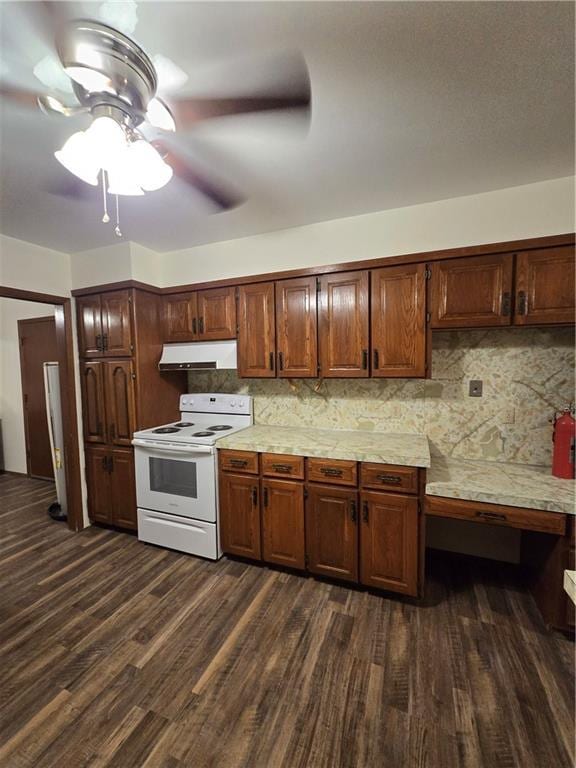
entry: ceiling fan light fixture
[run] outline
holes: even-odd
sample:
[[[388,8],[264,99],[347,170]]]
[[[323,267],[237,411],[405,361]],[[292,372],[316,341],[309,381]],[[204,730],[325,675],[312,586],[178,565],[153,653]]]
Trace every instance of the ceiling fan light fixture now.
[[[113,195],[128,196],[143,196],[144,193],[141,187],[133,180],[125,163],[117,168],[111,169],[108,173],[108,193]]]
[[[150,144],[146,141],[142,140],[138,140],[130,145],[127,154],[132,172],[132,176],[143,190],[148,191],[154,191],[166,185],[172,177],[173,173],[172,167],[165,163],[158,151]]]
[[[162,130],[174,132],[176,129],[176,125],[171,112],[161,99],[154,97],[148,104],[146,115],[146,118],[151,125]]]
[[[108,171],[117,167],[121,164],[123,156],[127,148],[127,139],[123,128],[116,120],[107,116],[100,116],[95,119],[87,130],[86,135],[90,145],[89,150],[98,166]]]
[[[90,143],[85,132],[76,132],[65,143],[61,150],[55,152],[54,154],[57,160],[69,171],[83,181],[93,186],[97,186],[100,167],[95,160],[90,151]]]

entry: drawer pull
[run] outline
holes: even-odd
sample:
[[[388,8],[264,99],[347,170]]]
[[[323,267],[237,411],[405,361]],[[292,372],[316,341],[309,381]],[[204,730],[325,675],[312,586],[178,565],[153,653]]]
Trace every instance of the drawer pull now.
[[[506,521],[508,517],[504,514],[497,513],[486,511],[477,511],[475,514],[476,517],[488,520]]]
[[[368,350],[363,348],[362,353],[362,368],[363,370],[367,370],[368,366]]]
[[[384,483],[394,484],[396,485],[401,484],[402,480],[401,476],[386,474],[377,474],[377,479]]]
[[[351,500],[350,505],[351,519],[353,523],[356,523],[357,519],[357,511],[356,502]]]
[[[517,313],[522,316],[527,314],[527,296],[525,291],[519,291],[517,297]]]
[[[248,461],[245,459],[237,459],[231,458],[228,460],[229,464],[235,467],[245,467],[248,465]]]
[[[283,473],[291,473],[293,469],[291,465],[283,464],[272,464],[272,469],[275,471]]]
[[[257,506],[258,502],[258,491],[256,487],[252,487],[252,502],[253,506]]]
[[[362,506],[363,514],[363,520],[366,525],[369,521],[369,509],[368,502],[364,501]]]
[[[322,467],[320,470],[322,474],[329,476],[338,477],[342,477],[343,471],[340,469],[328,467]]]

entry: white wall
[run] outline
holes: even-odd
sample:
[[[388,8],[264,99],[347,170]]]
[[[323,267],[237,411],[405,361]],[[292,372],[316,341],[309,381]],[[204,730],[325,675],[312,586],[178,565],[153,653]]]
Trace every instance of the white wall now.
[[[74,253],[71,258],[71,273],[72,287],[75,289],[133,279],[131,259],[131,244],[126,240],[113,245]]]
[[[23,473],[27,472],[22,391],[18,337],[18,320],[53,315],[54,306],[11,299],[0,299],[0,417],[2,421],[2,428],[4,459],[4,468],[8,471]]]
[[[199,246],[162,255],[164,286],[366,259],[379,258],[409,253],[574,232],[574,177],[566,177],[502,190],[330,221],[233,240]]]
[[[0,285],[62,296],[70,295],[71,285],[70,255],[57,251],[19,240],[0,234]]]

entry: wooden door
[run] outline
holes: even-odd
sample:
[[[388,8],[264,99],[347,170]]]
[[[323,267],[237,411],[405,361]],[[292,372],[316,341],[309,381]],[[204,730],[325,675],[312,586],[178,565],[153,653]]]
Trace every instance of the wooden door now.
[[[276,376],[275,348],[275,321],[274,282],[239,286],[238,314],[238,376],[243,377],[272,378]]]
[[[137,530],[137,509],[135,479],[134,458],[132,449],[113,449],[110,454],[111,465],[110,469],[111,497],[111,513],[113,524],[123,528]]]
[[[244,476],[221,472],[219,478],[219,506],[220,536],[222,549],[225,553],[257,560],[261,560],[261,541],[259,495],[259,482],[257,477]]]
[[[183,342],[197,340],[197,294],[194,292],[171,295],[163,298],[163,311],[164,341],[168,343],[173,342]]]
[[[573,246],[528,251],[517,254],[516,269],[516,296],[514,325],[571,324],[575,322],[575,255]]]
[[[277,352],[277,369],[279,377],[316,377],[318,373],[317,328],[317,293],[315,277],[277,281],[276,286],[276,330]]]
[[[198,291],[197,296],[198,326],[198,336],[200,340],[223,340],[236,338],[236,326],[237,322],[236,311],[236,289],[232,287],[224,287]]]
[[[297,569],[305,569],[305,535],[304,512],[304,487],[302,483],[292,481],[274,480],[262,480],[262,556],[265,561]]]
[[[104,350],[104,354],[109,357],[116,357],[129,356],[133,353],[131,311],[131,302],[130,291],[112,291],[101,295],[102,307],[102,326]]]
[[[85,452],[88,506],[89,518],[94,521],[111,524],[113,520],[112,510],[110,470],[111,468],[110,451],[107,447],[85,446]]]
[[[426,266],[422,263],[403,266],[387,267],[372,271],[371,276],[371,315],[372,377],[425,377],[426,370]]]
[[[80,368],[83,409],[82,412],[84,440],[89,443],[107,443],[107,426],[105,406],[105,361],[89,361],[81,363]]]
[[[413,596],[417,596],[418,578],[418,500],[412,497],[378,492],[361,492],[360,558],[360,582],[366,585]]]
[[[136,423],[133,372],[133,366],[131,360],[115,360],[106,362],[106,409],[108,433],[108,442],[114,445],[125,446],[130,446]]]
[[[91,296],[80,297],[76,299],[76,308],[78,327],[78,336],[79,356],[82,358],[90,358],[102,356],[103,352],[103,338],[101,304],[101,299],[100,295],[89,295]]]
[[[367,377],[369,373],[368,361],[369,343],[369,271],[354,272],[325,275],[320,278],[319,317],[319,339],[320,375],[324,377]]]
[[[27,471],[31,477],[53,480],[54,474],[49,434],[44,381],[43,362],[59,361],[54,316],[18,320],[18,328],[24,423],[24,429]]]
[[[511,305],[513,266],[513,256],[509,254],[502,254],[453,259],[435,262],[431,266],[431,300],[430,307],[432,328],[456,328],[506,326],[511,324]]]
[[[354,490],[309,484],[306,503],[306,549],[308,557],[307,567],[311,572],[330,577],[351,581],[358,581],[358,523],[357,494]]]

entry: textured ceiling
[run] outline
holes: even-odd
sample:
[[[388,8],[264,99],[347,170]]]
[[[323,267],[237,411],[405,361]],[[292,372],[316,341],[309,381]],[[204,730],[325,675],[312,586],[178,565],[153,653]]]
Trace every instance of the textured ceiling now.
[[[269,82],[274,74],[266,65],[253,66],[253,60],[266,62],[274,55],[300,48],[310,68],[313,104],[309,131],[294,114],[219,118],[179,134],[181,145],[199,166],[246,193],[246,203],[231,211],[214,215],[206,201],[177,181],[143,199],[121,199],[124,236],[160,252],[319,221],[523,184],[574,173],[574,79],[573,4],[560,2],[242,3],[145,2],[137,5],[138,21],[134,35],[150,54],[166,54],[189,75],[183,95],[240,95]],[[112,229],[101,224],[100,199],[95,189],[83,200],[65,199],[49,192],[51,184],[68,176],[52,156],[69,134],[85,125],[80,117],[66,121],[0,102],[0,230],[8,235],[69,252],[110,244],[115,240]],[[0,74],[9,82],[39,88],[31,69],[48,51],[8,3],[1,3]],[[76,9],[94,15],[100,4],[75,4]]]

